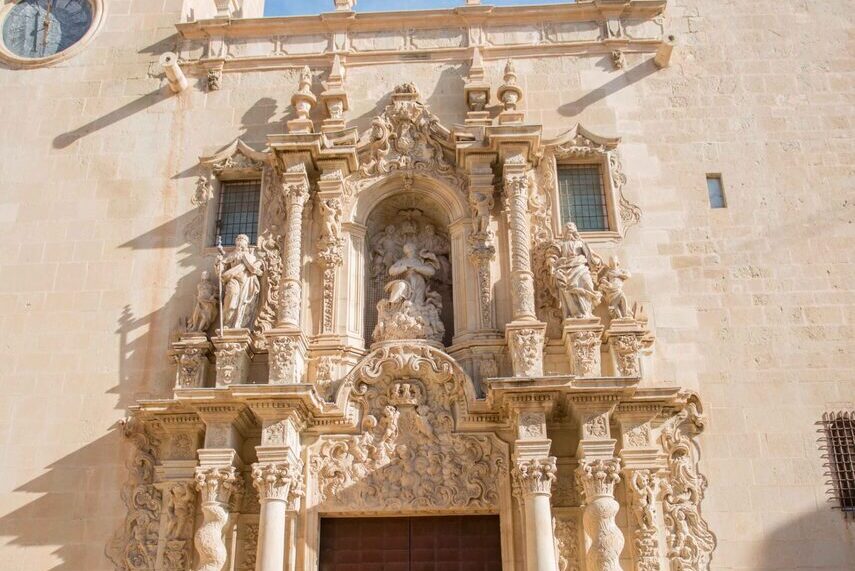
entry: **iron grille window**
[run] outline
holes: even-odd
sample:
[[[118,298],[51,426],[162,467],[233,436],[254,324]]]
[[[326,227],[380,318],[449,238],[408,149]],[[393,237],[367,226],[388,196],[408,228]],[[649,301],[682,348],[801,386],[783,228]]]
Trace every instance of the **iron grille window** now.
[[[606,199],[600,165],[567,165],[559,167],[558,173],[560,209],[562,223],[573,222],[580,231],[603,231],[609,229]]]
[[[837,508],[841,509],[847,517],[855,514],[855,412],[835,412],[823,414],[821,431],[825,464],[831,488],[829,492]]]
[[[261,181],[237,181],[235,182],[222,182],[221,187],[216,229],[216,235],[220,237],[224,246],[233,246],[236,238],[239,234],[247,234],[251,244],[257,243],[257,234]]]

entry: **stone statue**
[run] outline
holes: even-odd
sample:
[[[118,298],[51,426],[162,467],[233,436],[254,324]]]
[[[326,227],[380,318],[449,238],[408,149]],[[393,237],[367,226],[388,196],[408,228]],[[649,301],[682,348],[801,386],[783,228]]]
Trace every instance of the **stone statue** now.
[[[250,249],[248,236],[241,234],[235,238],[235,249],[227,255],[223,247],[219,247],[220,254],[217,260],[217,268],[223,289],[223,327],[229,329],[248,328],[254,316],[260,290],[260,277],[263,272],[263,262],[257,258],[254,252]]]
[[[550,276],[557,291],[563,311],[564,318],[592,318],[593,310],[602,300],[602,294],[596,290],[592,275],[592,269],[596,270],[602,263],[601,259],[592,252],[589,247],[582,239],[574,223],[566,223],[563,228],[562,234],[554,241],[546,260]]]
[[[441,343],[444,333],[444,327],[440,318],[440,311],[442,307],[441,295],[430,288],[429,282],[440,268],[440,263],[435,253],[423,248],[417,254],[417,246],[412,242],[406,242],[403,247],[403,256],[389,267],[388,274],[392,279],[384,288],[389,298],[378,302],[378,321],[373,334],[375,341],[383,341],[397,339],[425,339]]]
[[[322,235],[324,239],[332,241],[338,240],[340,235],[342,208],[341,201],[336,198],[320,200],[320,206],[323,223],[323,231]]]
[[[487,235],[489,231],[490,214],[494,206],[494,200],[492,196],[481,192],[475,192],[471,194],[471,203],[475,217],[473,226],[474,232],[478,234]]]
[[[375,277],[382,275],[394,262],[400,255],[401,246],[395,225],[388,225],[383,232],[375,237],[372,244],[372,272]]]
[[[604,294],[610,316],[614,319],[630,318],[627,299],[623,291],[624,281],[630,278],[631,274],[620,267],[620,262],[616,256],[612,256],[599,281],[599,288]]]
[[[196,303],[191,317],[187,323],[187,330],[190,332],[206,332],[213,322],[217,315],[218,309],[218,301],[217,290],[215,286],[210,280],[208,271],[203,271],[197,288]]]

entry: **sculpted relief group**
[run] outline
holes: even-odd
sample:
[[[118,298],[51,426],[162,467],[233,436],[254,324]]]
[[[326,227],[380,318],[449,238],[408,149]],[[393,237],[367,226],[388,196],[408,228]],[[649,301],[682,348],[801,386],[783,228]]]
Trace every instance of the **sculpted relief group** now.
[[[424,103],[414,83],[390,86],[383,110],[361,131],[347,125],[348,97],[343,64],[337,55],[329,69],[303,69],[292,98],[295,114],[283,134],[271,135],[263,151],[236,141],[198,164],[199,180],[192,201],[197,215],[186,234],[199,248],[200,273],[194,303],[186,306],[186,321],[170,348],[176,367],[175,384],[168,398],[137,402],[124,429],[135,446],[125,492],[128,515],[107,550],[118,570],[317,569],[321,519],[327,516],[493,514],[500,516],[503,569],[548,571],[582,569],[610,571],[622,569],[621,554],[639,569],[707,570],[716,542],[701,513],[706,480],[697,470],[697,436],[704,423],[699,397],[672,385],[659,385],[650,366],[655,339],[644,308],[623,291],[632,278],[615,253],[628,228],[640,220],[641,211],[624,196],[618,139],[599,137],[577,125],[555,140],[545,140],[542,127],[528,123],[518,104],[526,96],[509,61],[499,87],[486,83],[481,53],[476,49],[460,100],[468,110],[464,124],[445,127]],[[597,164],[605,179],[611,231],[588,234],[559,217],[557,171],[563,164]],[[239,234],[232,245],[213,249],[204,222],[219,185],[248,175],[262,183],[258,239]],[[495,92],[500,109],[496,118],[485,108]],[[324,119],[314,122],[318,104]]]

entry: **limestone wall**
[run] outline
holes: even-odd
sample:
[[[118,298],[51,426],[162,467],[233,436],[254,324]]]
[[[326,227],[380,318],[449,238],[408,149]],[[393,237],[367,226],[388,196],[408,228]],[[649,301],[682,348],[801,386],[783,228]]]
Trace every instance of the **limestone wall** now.
[[[814,424],[825,410],[855,407],[853,366],[853,198],[851,2],[719,2],[680,0],[668,6],[667,28],[680,42],[670,68],[659,72],[645,56],[628,54],[626,69],[615,71],[608,55],[516,61],[529,122],[543,123],[549,138],[579,122],[596,133],[620,137],[627,196],[642,207],[642,220],[616,249],[635,278],[626,285],[630,297],[647,303],[656,335],[654,379],[699,390],[711,422],[702,440],[703,470],[711,481],[704,511],[720,540],[712,566],[719,569],[846,569],[855,558],[854,532],[827,505]],[[205,260],[186,234],[194,215],[195,161],[239,137],[261,149],[267,134],[282,131],[299,70],[224,74],[221,91],[206,93],[203,78],[192,78],[189,90],[174,97],[154,65],[160,53],[175,48],[175,24],[184,17],[180,0],[112,0],[102,30],[80,55],[54,67],[23,71],[0,68],[0,217],[6,241],[0,249],[0,443],[0,537],[4,570],[111,570],[103,549],[125,513],[120,493],[124,456],[116,424],[133,400],[168,394],[174,369],[166,356],[170,334],[190,310],[192,293]],[[413,80],[445,125],[463,120],[462,80],[468,61],[448,64],[423,62],[349,69],[350,119],[363,130],[397,83]],[[709,210],[704,174],[722,173],[729,208]],[[488,81],[498,88],[504,61],[487,60]]]

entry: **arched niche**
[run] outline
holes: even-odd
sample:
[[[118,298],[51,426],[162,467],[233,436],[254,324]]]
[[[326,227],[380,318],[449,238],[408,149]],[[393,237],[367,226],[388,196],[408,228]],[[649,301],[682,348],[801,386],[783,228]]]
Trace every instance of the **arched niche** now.
[[[371,346],[373,329],[376,319],[376,305],[383,285],[372,271],[374,240],[378,232],[390,224],[400,224],[404,221],[398,212],[416,210],[420,212],[404,214],[416,217],[416,233],[422,232],[427,224],[433,225],[440,235],[448,240],[447,265],[448,279],[444,291],[439,291],[443,299],[442,319],[446,329],[444,345],[450,345],[454,336],[470,327],[468,312],[471,302],[465,301],[469,294],[465,284],[472,283],[471,268],[466,259],[466,239],[470,224],[469,211],[462,188],[455,188],[445,180],[434,178],[428,170],[421,172],[411,170],[393,172],[376,180],[373,184],[360,183],[361,189],[344,209],[344,229],[352,235],[351,243],[359,249],[351,252],[347,277],[359,283],[352,283],[349,296],[355,303],[350,306],[358,309],[359,335],[364,341],[366,348]]]

